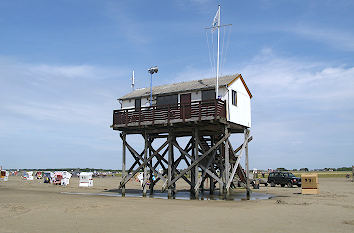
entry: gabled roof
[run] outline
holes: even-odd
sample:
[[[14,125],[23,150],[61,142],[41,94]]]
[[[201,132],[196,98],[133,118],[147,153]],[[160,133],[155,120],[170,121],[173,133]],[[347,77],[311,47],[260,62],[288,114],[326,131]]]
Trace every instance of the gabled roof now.
[[[253,97],[250,91],[243,78],[241,74],[239,74],[227,85],[229,86],[236,80],[237,80],[239,77],[244,86],[246,90],[250,97],[251,98]]]
[[[194,80],[192,81],[182,82],[171,84],[163,85],[152,87],[152,93],[154,96],[157,95],[172,94],[184,92],[188,91],[205,90],[211,89],[215,88],[215,78],[207,78],[209,79]],[[231,85],[236,79],[240,78],[250,96],[252,96],[241,75],[238,74],[225,76],[219,78],[219,87]],[[141,88],[143,89],[138,89],[131,92],[118,99],[120,100],[132,99],[139,97],[146,97],[150,95],[150,88]]]

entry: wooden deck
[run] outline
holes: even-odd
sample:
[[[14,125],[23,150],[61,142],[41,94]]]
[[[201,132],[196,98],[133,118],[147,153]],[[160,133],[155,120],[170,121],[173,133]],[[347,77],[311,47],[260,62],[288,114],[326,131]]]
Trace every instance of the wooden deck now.
[[[182,104],[158,106],[144,107],[137,109],[133,108],[129,109],[115,110],[113,112],[113,129],[120,130],[123,128],[146,126],[173,124],[177,123],[196,122],[215,120],[219,120],[220,119],[226,121],[226,105],[225,101],[219,100],[212,100],[210,101],[196,101],[189,104]]]

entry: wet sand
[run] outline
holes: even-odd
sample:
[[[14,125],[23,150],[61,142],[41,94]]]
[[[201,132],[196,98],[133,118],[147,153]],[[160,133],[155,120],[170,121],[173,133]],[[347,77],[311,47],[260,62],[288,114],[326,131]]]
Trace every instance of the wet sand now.
[[[295,188],[267,187],[261,186],[259,190],[253,191],[276,195],[271,199],[263,200],[241,201],[201,200],[171,200],[151,198],[90,195],[69,195],[62,192],[77,193],[112,193],[118,186],[120,179],[116,177],[94,178],[94,188],[78,188],[78,178],[72,178],[68,187],[64,187],[47,184],[43,184],[43,180],[24,181],[17,177],[9,177],[9,182],[0,182],[0,232],[94,232],[273,232],[354,232],[354,183],[347,181],[343,178],[320,178],[320,195],[301,195],[301,188]],[[139,189],[139,184],[133,181],[128,183],[127,189],[134,190]],[[187,188],[183,181],[176,185],[181,189]]]

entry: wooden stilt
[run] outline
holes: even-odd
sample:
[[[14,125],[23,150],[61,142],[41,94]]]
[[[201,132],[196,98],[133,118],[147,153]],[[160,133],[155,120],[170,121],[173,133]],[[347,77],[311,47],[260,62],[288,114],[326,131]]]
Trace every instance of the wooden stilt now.
[[[215,187],[215,185],[213,177],[209,175],[209,191],[210,195],[214,195]],[[215,141],[215,136],[212,136],[210,137],[211,141],[210,146],[212,147],[214,145]],[[214,167],[213,163],[211,166]],[[216,155],[216,150],[215,153]]]
[[[247,128],[245,131],[245,140],[246,144],[245,149],[245,161],[246,177],[246,185],[247,193],[246,193],[248,201],[250,198],[250,188],[249,171],[249,167],[248,150],[248,141],[249,131]]]
[[[144,134],[145,142],[144,159],[144,164],[143,169],[144,167],[143,185],[143,197],[146,197],[147,189],[147,164],[145,164],[149,162],[147,161],[148,147],[148,142],[149,144],[148,136],[146,132],[146,130]]]
[[[122,178],[123,180],[126,176],[126,135],[123,131],[123,133],[121,133],[122,141],[123,142],[122,149]],[[120,188],[122,188],[121,194],[122,192],[122,197],[126,196],[125,195],[125,185],[124,185]]]
[[[150,193],[148,194],[152,195],[154,190],[154,184],[155,184],[153,179],[154,175],[154,173],[153,169],[150,169],[149,180],[150,183],[149,187]],[[148,151],[149,153],[149,157],[151,157],[152,153],[151,148],[149,145]],[[150,162],[150,166],[148,167],[153,167],[153,158]],[[150,145],[151,145],[153,140],[150,137],[149,144]],[[155,163],[158,164],[158,162]]]
[[[198,146],[199,148],[199,135],[198,128],[195,128],[194,131],[195,146],[194,151],[194,156],[195,161],[197,160],[199,156],[198,155],[199,151]],[[199,168],[198,165],[196,165],[193,170],[194,170],[194,174],[195,184],[196,186],[198,183]],[[198,198],[199,194],[199,190],[197,187],[195,190],[195,197]]]
[[[224,146],[225,151],[224,152],[225,158],[225,162],[224,181],[224,186],[223,186],[227,195],[229,194],[229,187],[226,186],[226,183],[228,183],[230,169],[229,154],[229,147],[228,140],[226,140]],[[225,129],[225,135],[228,134],[228,130],[226,126]]]
[[[195,190],[194,190],[196,185],[195,170],[196,169],[192,169],[190,170],[191,178],[191,182],[190,191],[192,196],[194,197],[195,195]],[[195,133],[193,130],[192,143],[192,155],[190,159],[192,164],[195,160]]]
[[[219,186],[219,195],[222,196],[224,195],[224,167],[222,155],[223,154],[222,151],[221,146],[219,146],[219,156],[218,154],[219,160],[218,166],[219,168],[219,176],[221,179],[222,180],[218,182]]]
[[[209,185],[209,189],[210,195],[213,195],[215,190],[215,186],[214,179],[213,178],[209,176],[209,183],[210,181]]]
[[[123,197],[126,192],[126,183],[133,178],[136,173],[143,171],[144,177],[142,191],[143,196],[145,197],[149,188],[151,195],[154,191],[154,186],[158,181],[163,181],[162,191],[168,189],[168,197],[173,198],[176,192],[176,182],[181,178],[190,185],[191,195],[196,198],[199,198],[200,192],[208,188],[211,195],[215,194],[215,184],[219,182],[221,196],[229,193],[231,188],[235,187],[232,182],[236,173],[246,184],[248,197],[250,196],[249,181],[244,177],[249,177],[248,152],[248,142],[253,139],[249,135],[249,131],[244,130],[245,140],[241,146],[234,150],[230,142],[229,138],[233,129],[228,125],[225,124],[216,128],[214,126],[207,129],[203,128],[198,125],[193,125],[192,131],[187,134],[180,134],[177,128],[171,125],[167,135],[166,131],[160,133],[158,128],[141,129],[140,134],[143,135],[145,142],[144,150],[138,153],[128,142],[126,138],[127,134],[132,133],[123,131],[120,135],[123,141],[122,160],[122,180],[119,187],[122,192]],[[133,157],[134,162],[128,170],[126,167],[126,157],[127,149]],[[155,150],[151,144],[156,138],[165,138],[165,142]],[[176,138],[190,136],[189,142],[182,148],[178,143]],[[240,159],[244,149],[246,156],[246,175],[242,170]],[[184,169],[178,169],[183,160],[188,167]],[[163,172],[157,171],[159,167],[163,168]],[[173,152],[176,147],[176,158]],[[150,187],[146,186],[150,179]],[[153,175],[157,177],[153,181]]]
[[[172,189],[172,182],[171,184],[172,178],[172,152],[173,148],[172,139],[172,132],[173,131],[169,130],[168,141],[168,197],[170,200],[173,196]]]

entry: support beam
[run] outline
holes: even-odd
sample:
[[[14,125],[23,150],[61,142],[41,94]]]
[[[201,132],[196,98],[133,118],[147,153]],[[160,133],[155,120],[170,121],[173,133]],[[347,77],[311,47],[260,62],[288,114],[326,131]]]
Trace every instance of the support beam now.
[[[204,170],[207,174],[211,176],[219,182],[223,183],[221,179],[216,175],[216,172],[214,173],[201,164],[199,164],[199,167]],[[193,150],[193,152],[192,156],[190,155],[185,151],[176,143],[174,143],[174,146],[183,154],[187,157],[191,159],[192,163],[194,161],[194,157],[193,157],[195,150]],[[195,185],[193,182],[195,181],[195,177],[193,180],[191,177],[192,187],[191,187],[194,191]],[[217,151],[213,151],[213,156],[215,156],[216,152]],[[194,174],[194,169],[192,169],[191,172],[191,174]],[[211,169],[213,169],[212,166]],[[187,164],[188,166],[188,163]],[[189,166],[190,168],[190,165]]]
[[[187,152],[183,151],[183,150],[178,144],[174,146],[179,149],[180,153],[185,155],[185,157],[188,157],[192,164],[195,160],[195,144],[196,146],[195,139],[195,138],[194,131],[191,138],[192,142],[192,156],[190,156]],[[195,170],[196,169],[191,169],[190,173],[191,177],[191,184],[190,188],[191,196],[195,197],[196,177]],[[190,167],[190,166],[191,165],[187,166]]]
[[[172,166],[173,160],[172,162],[173,157],[171,156],[173,156],[172,152],[173,154],[172,133],[173,133],[172,130],[169,130],[168,141],[168,197],[170,200],[173,196],[172,185]]]
[[[157,166],[155,168],[153,165],[153,161],[152,159],[149,163],[150,170],[149,175],[149,183],[150,183],[149,187],[150,193],[148,194],[152,195],[154,191],[154,186],[155,184],[153,179],[154,175],[154,170],[155,170]],[[150,150],[150,146],[148,149],[149,157],[151,157],[152,153],[151,148]],[[149,145],[151,145],[153,141],[153,140],[151,137],[149,140]],[[156,165],[158,165],[158,161],[157,160]],[[155,169],[151,169],[151,167],[153,168]]]
[[[125,133],[121,133],[122,141],[123,142],[122,149],[122,178],[124,177],[125,179],[126,175],[126,135]],[[122,186],[122,192],[121,190],[122,196],[123,198],[125,195],[125,185]]]
[[[167,140],[157,151],[153,150],[153,154],[150,155],[146,163],[145,162],[139,166],[139,168],[135,171],[134,176],[144,165],[145,163],[150,169],[156,173],[159,178],[163,180],[167,180],[160,174],[155,170],[157,169],[150,164],[152,163],[148,163],[154,158],[155,155],[156,157],[160,156],[159,153],[159,151],[163,149],[166,146],[167,142]],[[126,144],[127,146],[132,155],[138,159],[144,161],[144,158],[140,155],[127,143]],[[168,151],[168,148],[167,148],[164,153]],[[149,147],[153,149],[151,146]],[[142,153],[145,153],[145,149],[144,152]]]
[[[213,177],[209,176],[210,180],[209,178],[210,183],[209,186],[209,191],[210,195],[213,195],[215,190],[215,185]],[[214,144],[215,140],[215,136],[211,136],[211,146]],[[215,149],[215,154],[216,156],[216,152],[217,152]]]
[[[162,190],[168,192],[168,197],[172,198],[175,194],[177,181],[181,178],[184,179],[191,188],[191,195],[198,198],[200,191],[204,189],[204,185],[210,191],[210,195],[214,195],[216,183],[220,183],[220,190],[221,194],[225,194],[229,193],[230,189],[235,187],[233,182],[234,176],[238,175],[245,184],[248,198],[250,197],[249,180],[248,141],[252,140],[248,130],[244,130],[245,139],[241,146],[234,150],[229,139],[231,133],[240,133],[239,129],[224,122],[220,124],[214,121],[208,122],[200,122],[193,124],[187,123],[181,126],[173,123],[164,128],[160,127],[151,127],[141,126],[139,129],[123,131],[120,135],[123,141],[122,150],[122,180],[119,187],[122,192],[122,197],[126,192],[126,185],[128,181],[134,177],[136,173],[144,171],[142,193],[145,197],[149,188],[151,194],[155,186],[159,181],[163,181]],[[143,136],[145,141],[144,150],[138,152],[128,143],[126,134],[139,134]],[[152,144],[157,137],[167,141],[162,142],[157,150],[154,149]],[[135,160],[133,164],[126,167],[126,155],[130,153]],[[243,153],[247,155],[245,167],[245,172],[243,172],[240,162]],[[179,144],[177,140],[189,136],[189,140],[184,139],[187,144],[183,143],[183,149]],[[187,168],[183,170],[177,170],[185,164],[181,161],[185,161]],[[149,181],[149,170],[150,172],[150,186],[147,185]],[[163,172],[157,171],[159,168],[163,168]],[[157,179],[152,180],[154,174]],[[191,177],[188,176],[190,171]]]
[[[235,155],[240,149],[241,151],[241,149],[243,145],[244,144],[240,145],[236,150],[234,150]],[[249,137],[247,141],[248,143],[253,140],[253,136]]]
[[[130,174],[128,174],[127,178],[122,180],[120,185],[119,189],[124,185],[142,168],[143,168],[144,164],[145,165],[147,164],[144,162],[134,171]],[[167,141],[157,149],[147,160],[148,163],[156,154],[158,154],[168,143],[168,141]],[[132,154],[135,154],[135,156],[140,156],[127,142],[126,144],[127,148],[129,149]],[[158,176],[162,179],[167,181],[168,180],[161,176]]]
[[[198,128],[195,128],[194,131],[194,138],[195,142],[194,153],[194,161],[198,160],[199,154],[199,133]],[[200,183],[198,182],[199,168],[197,163],[194,168],[195,189],[194,187],[195,194],[194,192],[196,198],[198,198],[199,194],[199,189]]]
[[[144,167],[143,184],[143,197],[146,197],[147,189],[147,162],[148,164],[147,158],[148,150],[149,140],[148,135],[145,131],[144,136],[145,141],[144,158],[144,165],[143,169]]]
[[[224,150],[225,160],[224,162],[225,164],[224,176],[225,182],[224,186],[225,190],[224,190],[228,196],[229,192],[229,187],[228,187],[225,185],[228,181],[230,171],[229,148],[229,140],[226,140],[224,144],[224,146],[225,152]],[[228,132],[228,129],[225,125],[225,136]]]
[[[182,172],[170,182],[174,183],[175,182],[185,174],[193,168],[202,160],[214,150],[230,136],[230,133],[229,133],[222,138],[212,147],[205,153],[192,163],[191,166],[190,166],[182,171]]]
[[[247,147],[248,141],[249,141],[248,138],[249,135],[247,134],[245,134],[245,139],[243,145],[241,145],[241,149],[237,151],[240,151],[239,155],[235,156],[236,158],[237,156],[237,159],[234,165],[233,169],[229,178],[228,178],[226,187],[229,188],[233,179],[234,179],[235,174],[241,159],[243,150]],[[246,176],[248,177],[247,174]]]
[[[196,184],[195,191],[197,191],[202,184],[205,179],[206,174],[211,175],[209,176],[218,178],[215,174],[210,171],[209,168],[214,160],[216,153],[215,149],[209,159],[206,166],[201,165],[203,164],[198,165],[202,168],[203,171],[201,176],[198,180]]]
[[[250,200],[250,188],[249,171],[249,167],[248,150],[248,142],[249,132],[250,132],[247,128],[245,131],[245,143],[246,141],[245,150],[245,161],[246,165],[245,163],[246,175],[246,187],[247,191],[246,196],[247,194],[247,199]]]

